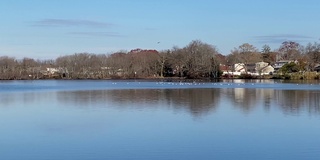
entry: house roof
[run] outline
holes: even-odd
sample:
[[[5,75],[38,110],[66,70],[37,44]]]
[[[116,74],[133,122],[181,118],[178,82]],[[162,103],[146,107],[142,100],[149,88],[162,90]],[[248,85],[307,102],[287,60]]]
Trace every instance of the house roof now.
[[[225,71],[231,70],[232,69],[231,66],[225,65],[220,65],[219,69],[220,67],[220,70]]]

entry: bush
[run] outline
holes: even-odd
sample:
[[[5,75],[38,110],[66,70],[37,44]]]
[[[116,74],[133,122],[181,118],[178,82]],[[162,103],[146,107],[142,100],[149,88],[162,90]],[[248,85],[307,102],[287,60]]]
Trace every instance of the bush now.
[[[241,79],[252,79],[257,78],[255,77],[250,74],[242,74],[238,77]]]

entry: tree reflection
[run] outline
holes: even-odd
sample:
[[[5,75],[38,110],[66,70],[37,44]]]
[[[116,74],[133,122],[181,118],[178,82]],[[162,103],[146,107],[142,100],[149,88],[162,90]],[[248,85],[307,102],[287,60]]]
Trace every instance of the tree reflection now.
[[[216,109],[220,102],[220,93],[218,89],[178,89],[174,90],[165,90],[165,96],[168,104],[176,109],[185,108],[192,114],[195,116],[200,116],[204,114],[208,113],[212,110]]]
[[[1,93],[0,96],[0,105],[1,103],[0,107],[7,107],[11,105],[12,105],[12,103],[16,102],[16,98],[13,96],[8,95],[10,94],[5,94]]]
[[[307,112],[310,114],[320,114],[320,91],[291,90],[285,90],[263,89],[256,89],[234,88],[230,89],[226,89],[222,90],[227,96],[231,101],[234,107],[239,108],[246,113],[248,113],[258,106],[264,107],[265,111],[267,111],[274,107],[280,108],[286,114],[295,114],[293,115],[299,114],[303,112]]]
[[[231,107],[239,110],[246,114],[254,112],[257,108],[261,108],[266,112],[275,109],[280,109],[284,114],[297,115],[303,114],[316,115],[320,115],[320,91],[314,90],[284,90],[266,89],[244,88],[215,88],[195,89],[149,89],[107,90],[70,91],[56,92],[22,92],[5,94],[3,93],[0,94],[0,107],[23,106],[47,106],[48,103],[53,104],[57,104],[63,107],[77,107],[85,109],[98,107],[103,108],[113,107],[119,109],[168,109],[180,112],[186,112],[196,117],[202,116],[210,113],[220,107]]]
[[[319,114],[320,108],[319,97],[320,99],[320,92],[318,91],[311,91],[291,90],[276,90],[275,93],[274,98],[275,96],[275,102],[285,113],[290,114],[298,114],[304,111],[309,113],[310,114]]]
[[[96,106],[103,107],[116,107],[120,109],[127,108],[132,108],[139,109],[148,108],[167,107],[171,108],[175,110],[186,110],[195,116],[200,116],[207,113],[216,108],[219,104],[220,98],[220,94],[219,90],[211,89],[147,89],[149,90],[141,89],[134,89],[130,90],[108,90],[84,91],[62,92],[57,93],[58,102],[66,104],[71,103],[72,105],[80,107],[92,107]]]
[[[46,106],[47,102],[48,103],[54,99],[55,99],[55,93],[53,92],[27,92],[23,93],[17,92],[19,93],[6,93],[8,94],[1,93],[0,96],[0,107],[4,107],[19,106],[21,107],[35,104],[35,103],[39,106],[41,105]]]

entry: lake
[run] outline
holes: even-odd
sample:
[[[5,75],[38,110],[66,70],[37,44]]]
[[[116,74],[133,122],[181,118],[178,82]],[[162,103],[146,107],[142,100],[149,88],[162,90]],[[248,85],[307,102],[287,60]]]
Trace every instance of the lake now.
[[[183,82],[137,81],[88,80],[41,80],[37,81],[0,81],[0,159],[7,160],[72,160],[178,160],[211,160],[215,159],[228,160],[316,160],[320,159],[320,86],[319,81],[307,81],[257,80],[233,80],[217,82],[201,82],[197,81]]]

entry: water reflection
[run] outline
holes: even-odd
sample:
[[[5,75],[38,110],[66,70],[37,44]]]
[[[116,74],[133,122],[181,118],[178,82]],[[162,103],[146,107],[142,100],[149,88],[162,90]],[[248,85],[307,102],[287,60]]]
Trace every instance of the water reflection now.
[[[224,89],[223,92],[227,95],[228,101],[229,99],[232,103],[234,107],[241,108],[243,111],[248,112],[253,108],[257,106],[258,100],[261,98],[256,94],[256,90],[251,90],[243,88],[235,88],[233,89]]]
[[[0,93],[0,107],[22,106],[38,104],[38,106],[44,104],[52,103],[54,99],[55,102],[57,92],[33,92],[23,93],[17,92],[19,93],[10,93],[4,94],[6,93]]]
[[[230,102],[233,107],[236,108],[245,113],[249,113],[258,107],[262,107],[266,112],[273,108],[279,108],[286,114],[290,114],[295,115],[303,112],[307,112],[311,114],[320,114],[320,91],[285,90],[261,89],[232,88],[234,89],[172,89],[124,90],[114,90],[92,91],[59,92],[57,95],[57,100],[63,104],[70,103],[74,106],[83,107],[95,106],[102,107],[116,107],[120,109],[129,108],[139,109],[148,108],[155,108],[159,107],[177,110],[186,110],[195,116],[199,116],[204,115],[216,110],[219,107],[225,107],[226,102]]]
[[[278,106],[286,113],[294,114],[298,114],[302,111],[307,111],[311,114],[319,114],[320,108],[319,97],[320,99],[320,91],[289,91],[283,90],[285,91],[275,91],[275,99]]]
[[[277,107],[281,109],[285,114],[291,114],[295,115],[303,112],[307,112],[311,114],[319,114],[320,108],[319,104],[320,92],[318,91],[313,91],[291,90],[284,90],[262,89],[247,89],[237,88],[235,89],[225,89],[226,94],[227,92],[228,97],[233,103],[235,107],[241,107],[242,111],[249,112],[258,106],[262,106],[266,110],[270,110],[271,107]]]
[[[170,109],[176,111],[185,111],[195,116],[200,116],[209,114],[221,107],[225,107],[228,105],[247,114],[253,112],[257,108],[262,108],[266,111],[269,111],[274,108],[279,109],[286,114],[297,115],[301,113],[306,113],[319,115],[320,111],[320,91],[309,90],[284,90],[262,89],[234,88],[228,88],[220,89],[217,88],[213,89],[140,89],[118,90],[99,90],[77,91],[47,92],[37,92],[0,94],[0,107],[19,106],[36,105],[43,105],[54,102],[64,107],[76,107],[85,109],[98,107],[103,108],[111,107],[119,109]]]
[[[120,109],[129,108],[137,109],[162,107],[177,110],[186,110],[195,116],[199,116],[203,114],[206,114],[215,109],[219,104],[220,98],[220,94],[219,90],[209,89],[151,89],[145,90],[134,89],[130,90],[106,90],[84,91],[62,92],[57,93],[57,99],[60,103],[65,104],[72,104],[72,106],[85,107],[93,106],[93,104],[97,104],[94,106],[105,107],[116,107]]]
[[[263,89],[250,89],[237,88],[233,89],[228,89],[225,91],[229,97],[229,98],[236,108],[241,108],[241,110],[248,113],[249,112],[255,108],[259,106],[262,106],[266,111],[270,110],[270,109],[273,104],[272,105],[272,101],[274,98],[274,94],[276,91],[277,90]]]

